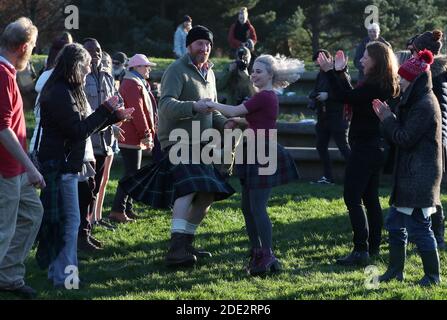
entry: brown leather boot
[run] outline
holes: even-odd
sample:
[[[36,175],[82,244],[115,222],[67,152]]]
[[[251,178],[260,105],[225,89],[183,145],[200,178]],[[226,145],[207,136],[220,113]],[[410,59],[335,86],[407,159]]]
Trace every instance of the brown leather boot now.
[[[185,234],[179,233],[171,233],[170,247],[167,253],[165,260],[168,267],[191,267],[197,262],[197,257],[186,248],[188,241]]]
[[[111,211],[110,215],[108,216],[109,220],[118,223],[128,223],[136,221],[132,219],[131,219],[123,212],[121,212]]]

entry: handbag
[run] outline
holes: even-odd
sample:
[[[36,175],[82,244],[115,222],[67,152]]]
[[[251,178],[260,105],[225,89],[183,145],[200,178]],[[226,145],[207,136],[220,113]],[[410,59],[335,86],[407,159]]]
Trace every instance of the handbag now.
[[[39,121],[39,124],[36,138],[35,143],[33,149],[30,154],[30,158],[36,169],[40,171],[40,164],[38,158],[38,151],[40,140],[41,132],[42,128],[41,121]]]

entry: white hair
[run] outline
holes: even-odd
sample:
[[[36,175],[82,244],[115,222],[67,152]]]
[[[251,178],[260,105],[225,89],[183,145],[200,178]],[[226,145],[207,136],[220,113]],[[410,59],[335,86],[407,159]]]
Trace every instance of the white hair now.
[[[379,24],[374,22],[375,23],[371,23],[367,29],[368,30],[375,30],[379,32],[380,31],[380,27]]]
[[[265,55],[265,54],[258,57],[255,62],[261,63],[265,65],[268,72],[273,75],[272,84],[274,88],[285,88],[299,79],[301,75],[305,70],[303,61],[297,60],[299,59],[288,58],[284,56],[277,55],[274,57],[271,55]]]

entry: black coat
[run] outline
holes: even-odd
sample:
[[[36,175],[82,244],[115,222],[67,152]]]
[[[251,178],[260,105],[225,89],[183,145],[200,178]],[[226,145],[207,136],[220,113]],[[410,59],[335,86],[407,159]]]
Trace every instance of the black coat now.
[[[110,112],[106,107],[102,105],[94,112],[89,116],[85,118],[79,112],[79,108],[75,100],[68,84],[64,82],[58,82],[48,89],[44,91],[40,99],[41,112],[42,134],[39,150],[39,161],[43,162],[51,160],[59,160],[63,164],[61,168],[61,173],[77,173],[81,171],[86,147],[86,139],[93,133],[108,125],[119,121],[115,114]]]
[[[447,60],[445,56],[440,56],[435,58],[435,63],[431,66],[431,70],[433,79],[433,91],[439,103],[441,112],[442,124],[442,135],[443,157],[443,169],[444,173],[446,170],[447,142]]]
[[[387,138],[395,144],[396,150],[393,177],[393,187],[390,199],[390,204],[400,207],[419,208],[433,207],[440,204],[440,185],[442,176],[441,127],[441,114],[438,102],[432,91],[431,72],[426,72],[417,77],[403,95],[401,100],[396,107],[396,116],[387,117],[383,122],[383,128]]]
[[[374,84],[366,83],[360,84],[353,89],[349,79],[344,72],[338,72],[331,70],[325,73],[328,76],[329,82],[334,94],[334,100],[348,104],[352,110],[352,117],[350,125],[349,134],[350,142],[360,141],[380,141],[382,137],[380,129],[380,122],[373,110],[372,105],[373,99],[379,99],[382,101],[386,101],[391,98],[391,93],[381,88],[379,84]]]

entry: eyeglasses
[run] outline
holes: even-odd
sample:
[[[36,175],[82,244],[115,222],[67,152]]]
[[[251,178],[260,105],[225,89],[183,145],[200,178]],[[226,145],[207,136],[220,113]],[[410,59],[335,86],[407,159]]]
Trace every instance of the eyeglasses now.
[[[120,65],[124,64],[119,61],[113,61],[112,64],[116,66]]]

